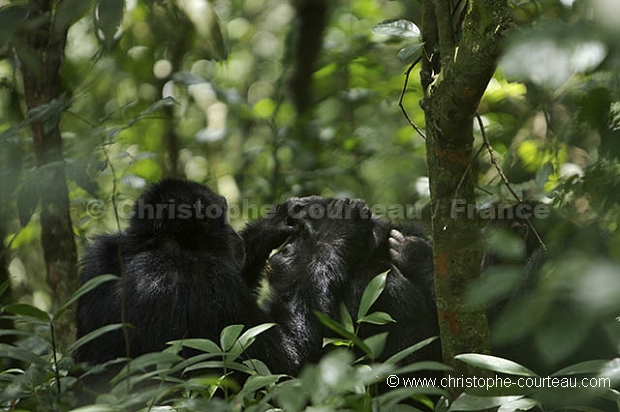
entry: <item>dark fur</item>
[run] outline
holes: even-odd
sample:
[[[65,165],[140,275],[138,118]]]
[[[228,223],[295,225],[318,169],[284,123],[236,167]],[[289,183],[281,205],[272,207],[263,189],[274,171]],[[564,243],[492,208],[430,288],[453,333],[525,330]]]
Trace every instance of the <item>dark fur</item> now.
[[[103,274],[114,274],[120,277],[124,272],[126,321],[134,327],[129,329],[130,353],[132,358],[146,353],[165,349],[167,341],[187,338],[207,338],[218,342],[220,333],[225,326],[232,324],[243,324],[248,327],[270,321],[258,307],[253,294],[242,278],[244,259],[244,243],[226,221],[226,200],[198,183],[173,179],[165,179],[148,189],[136,203],[129,228],[119,233],[96,236],[81,262],[82,282]],[[121,280],[105,283],[81,298],[78,303],[77,338],[105,325],[121,322]],[[250,349],[250,354],[264,361],[274,373],[291,372],[292,368],[287,352],[282,349],[282,337],[278,328],[273,328],[260,336]],[[104,335],[79,349],[75,356],[77,361],[97,364],[126,355],[123,333],[118,330]],[[163,205],[157,214],[157,205]]]
[[[383,359],[415,343],[439,333],[433,294],[433,271],[431,247],[420,229],[414,226],[398,231],[391,222],[372,216],[361,201],[355,200],[309,197],[291,199],[276,209],[272,215],[248,226],[241,235],[245,237],[252,233],[261,233],[263,227],[295,228],[296,232],[268,261],[266,271],[271,291],[269,302],[269,315],[281,326],[297,353],[298,365],[319,360],[323,353],[322,338],[331,335],[319,322],[313,311],[319,311],[334,319],[339,319],[339,308],[342,301],[351,314],[355,315],[363,292],[369,281],[380,273],[389,270],[385,290],[371,310],[388,312],[398,323],[381,326],[364,325],[360,332],[363,338],[385,331],[389,332]],[[253,254],[253,270],[245,273],[249,284],[256,284],[261,267],[267,259],[271,245],[264,245],[263,250]],[[440,347],[437,342],[409,360],[424,359],[441,360]],[[320,210],[327,213],[320,217]]]

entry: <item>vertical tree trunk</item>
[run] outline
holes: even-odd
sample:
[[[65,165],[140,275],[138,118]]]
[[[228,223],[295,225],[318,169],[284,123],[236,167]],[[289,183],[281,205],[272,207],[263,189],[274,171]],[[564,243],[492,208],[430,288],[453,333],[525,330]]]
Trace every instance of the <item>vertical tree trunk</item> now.
[[[29,112],[29,121],[33,139],[37,167],[46,166],[50,184],[42,192],[40,197],[41,213],[41,238],[48,281],[53,293],[54,310],[58,308],[76,288],[79,282],[76,268],[77,256],[69,209],[69,200],[63,164],[62,143],[59,127],[60,113],[58,102],[63,91],[61,71],[68,26],[54,25],[54,11],[58,5],[51,0],[30,0],[28,16],[15,40],[15,46],[20,62],[26,101]],[[56,327],[61,348],[67,345],[74,338],[72,312],[64,315]],[[34,112],[34,108],[45,109]]]
[[[314,105],[313,78],[322,49],[324,33],[329,19],[329,0],[297,0],[293,2],[295,7],[297,20],[294,31],[291,32],[291,63],[292,69],[288,86],[291,98],[297,117],[294,134],[299,142],[298,152],[295,157],[299,160],[298,167],[301,172],[314,171],[321,168],[319,160],[319,154],[321,150],[319,142],[309,125],[313,116],[312,109]],[[317,193],[317,188],[313,187],[312,183],[306,181],[301,195]],[[274,189],[278,187],[281,178],[274,171],[273,180]],[[275,141],[274,150],[278,150],[281,142]]]
[[[422,104],[426,117],[427,157],[431,189],[432,226],[434,241],[435,283],[444,361],[455,369],[454,376],[471,376],[474,372],[466,365],[453,359],[455,355],[467,352],[489,353],[488,327],[484,308],[464,310],[464,291],[469,284],[479,277],[483,248],[477,220],[474,186],[476,182],[470,168],[473,142],[473,121],[477,106],[495,69],[498,52],[498,43],[507,23],[507,0],[470,0],[462,25],[462,34],[458,41],[453,20],[450,0],[423,0],[422,34],[425,45],[421,79],[425,94]],[[456,396],[462,389],[452,388],[451,396]]]

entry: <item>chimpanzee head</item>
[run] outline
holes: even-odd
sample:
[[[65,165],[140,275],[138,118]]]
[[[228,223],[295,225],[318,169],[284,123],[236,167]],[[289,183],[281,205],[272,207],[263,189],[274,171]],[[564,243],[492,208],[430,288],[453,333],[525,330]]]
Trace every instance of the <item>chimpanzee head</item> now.
[[[232,253],[241,265],[244,259],[244,251],[243,242],[236,232],[228,225],[227,214],[227,203],[225,198],[216,194],[208,188],[196,182],[171,178],[167,178],[151,186],[149,190],[145,191],[135,203],[128,233],[136,236],[145,238],[148,242],[161,242],[179,246],[187,250],[208,250],[212,253],[220,250],[224,253],[228,254]]]
[[[295,227],[296,233],[287,240],[269,260],[268,274],[272,283],[286,280],[278,278],[296,271],[305,271],[314,277],[332,279],[342,276],[351,271],[352,267],[363,264],[374,252],[377,242],[377,235],[375,221],[370,211],[361,200],[337,199],[313,196],[309,197],[289,199],[285,205],[288,213],[287,224]],[[296,277],[286,276],[289,282]]]

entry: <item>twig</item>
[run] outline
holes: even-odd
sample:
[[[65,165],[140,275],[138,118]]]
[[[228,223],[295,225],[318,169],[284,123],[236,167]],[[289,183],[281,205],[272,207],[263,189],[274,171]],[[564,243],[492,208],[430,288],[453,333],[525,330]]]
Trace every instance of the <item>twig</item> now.
[[[398,102],[398,105],[405,117],[408,122],[421,137],[426,141],[426,137],[423,133],[418,127],[412,120],[404,107],[403,102],[404,96],[406,92],[410,74],[415,65],[419,63],[421,59],[421,55],[409,66],[405,72],[405,80],[402,87]]]
[[[481,118],[477,111],[475,113],[481,132],[483,138],[484,146],[486,146],[490,156],[491,162],[495,168],[503,183],[520,205],[523,201],[519,195],[514,191],[509,181],[505,175],[495,156],[494,151],[486,134],[484,126]],[[546,245],[542,239],[540,235],[531,221],[527,215],[525,215],[525,219],[530,229],[532,230],[543,250],[547,251]]]

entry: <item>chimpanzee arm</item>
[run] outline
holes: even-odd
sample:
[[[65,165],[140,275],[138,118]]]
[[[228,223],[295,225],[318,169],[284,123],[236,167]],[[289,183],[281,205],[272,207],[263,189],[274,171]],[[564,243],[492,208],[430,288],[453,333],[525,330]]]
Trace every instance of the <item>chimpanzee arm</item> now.
[[[242,274],[244,279],[251,289],[255,289],[257,287],[268,259],[272,251],[278,247],[290,236],[297,230],[297,226],[289,214],[288,207],[289,202],[274,206],[266,216],[248,224],[240,234],[244,242],[246,256]]]

